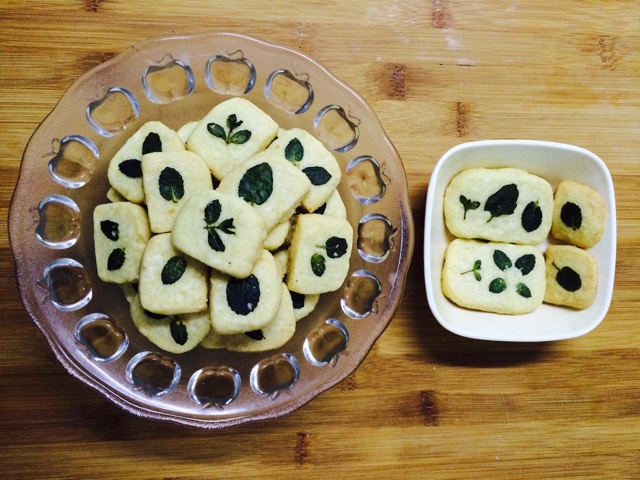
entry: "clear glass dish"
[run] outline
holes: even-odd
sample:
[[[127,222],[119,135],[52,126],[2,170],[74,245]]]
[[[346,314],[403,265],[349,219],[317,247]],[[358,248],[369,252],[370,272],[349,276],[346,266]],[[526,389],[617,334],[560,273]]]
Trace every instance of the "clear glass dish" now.
[[[24,306],[65,369],[121,407],[136,415],[206,428],[218,428],[280,416],[297,409],[353,373],[390,322],[399,304],[413,249],[414,234],[404,166],[371,108],[352,90],[312,60],[299,53],[236,34],[212,33],[145,41],[97,67],[74,83],[33,135],[26,147],[9,214],[10,243],[14,254],[18,287]],[[184,124],[201,118],[216,104],[232,96],[245,96],[273,117],[284,128],[300,127],[312,133],[333,151],[344,171],[339,189],[356,236],[348,277],[340,291],[323,295],[314,313],[298,323],[294,337],[281,349],[260,354],[244,354],[200,348],[175,356],[160,351],[137,331],[130,318],[128,302],[119,286],[103,283],[97,277],[94,254],[92,215],[94,206],[107,201],[108,182],[105,174],[111,157],[143,123],[156,119],[177,130]]]

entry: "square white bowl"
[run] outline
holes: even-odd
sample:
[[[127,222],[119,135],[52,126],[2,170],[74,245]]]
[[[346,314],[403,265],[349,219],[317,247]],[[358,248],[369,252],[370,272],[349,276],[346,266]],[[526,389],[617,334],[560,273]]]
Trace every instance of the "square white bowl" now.
[[[616,215],[614,189],[611,176],[604,162],[591,152],[579,147],[558,143],[528,140],[489,140],[461,144],[451,149],[443,155],[434,168],[429,185],[426,203],[424,242],[424,269],[427,298],[434,316],[442,326],[452,332],[465,337],[486,340],[520,342],[538,342],[574,338],[585,334],[594,329],[604,318],[610,305],[613,291],[616,255]],[[466,309],[458,306],[444,296],[441,286],[441,275],[446,247],[454,238],[445,226],[443,211],[444,192],[452,178],[463,170],[477,167],[495,168],[502,167],[521,168],[548,181],[554,190],[562,180],[570,180],[587,185],[601,194],[608,206],[604,233],[599,243],[587,251],[595,257],[598,267],[598,286],[595,301],[590,307],[580,310],[544,303],[531,313],[523,315],[503,315]],[[537,246],[542,253],[548,244],[546,240]]]

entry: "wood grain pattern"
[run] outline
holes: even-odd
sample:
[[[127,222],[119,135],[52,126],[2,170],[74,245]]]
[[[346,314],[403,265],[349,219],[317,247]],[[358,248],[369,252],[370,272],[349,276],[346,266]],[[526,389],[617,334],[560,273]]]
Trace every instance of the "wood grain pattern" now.
[[[28,2],[20,0],[0,2],[0,217],[0,322],[0,478],[341,478],[536,479],[540,478],[625,479],[640,477],[640,323],[638,319],[640,271],[640,212],[637,193],[640,180],[640,4],[621,0],[596,2],[504,1],[471,2],[442,0],[236,2],[99,0]],[[68,87],[83,73],[145,38],[207,31],[240,32],[295,49],[314,57],[369,101],[404,161],[416,225],[416,247],[403,302],[394,320],[356,373],[303,408],[283,419],[213,432],[144,420],[125,413],[64,371],[22,308],[15,286],[6,220],[22,154],[30,135]],[[618,255],[615,293],[608,316],[595,331],[576,340],[538,344],[491,343],[463,339],[442,329],[431,315],[424,293],[422,259],[424,204],[431,170],[444,151],[461,142],[492,138],[533,138],[576,144],[595,152],[608,164],[616,190],[618,225]]]

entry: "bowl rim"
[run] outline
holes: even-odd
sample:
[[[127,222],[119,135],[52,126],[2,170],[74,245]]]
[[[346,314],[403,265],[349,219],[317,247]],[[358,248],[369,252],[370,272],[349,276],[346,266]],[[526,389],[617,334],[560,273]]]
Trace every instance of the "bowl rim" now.
[[[594,153],[582,147],[566,143],[542,140],[522,139],[491,139],[466,142],[453,146],[442,155],[434,167],[429,184],[426,200],[424,238],[424,281],[429,306],[438,323],[450,332],[463,337],[479,340],[513,342],[542,342],[564,340],[580,337],[594,330],[606,316],[612,300],[615,277],[615,267],[617,244],[617,231],[615,193],[611,175],[604,161]],[[563,334],[549,335],[537,335],[526,337],[507,334],[500,336],[485,333],[480,329],[476,331],[470,331],[458,327],[443,315],[439,308],[435,293],[436,288],[432,282],[431,275],[434,266],[431,261],[432,253],[431,235],[434,218],[434,204],[437,186],[440,179],[440,172],[447,163],[459,153],[472,149],[483,149],[493,147],[530,147],[542,149],[554,149],[574,152],[592,161],[602,175],[605,182],[604,186],[608,220],[614,227],[609,233],[611,241],[611,249],[608,258],[611,262],[611,274],[604,284],[604,301],[593,304],[590,308],[597,310],[590,321],[581,328],[567,331]],[[488,314],[478,310],[477,314]],[[445,301],[452,302],[445,297]],[[437,268],[441,270],[441,265]]]

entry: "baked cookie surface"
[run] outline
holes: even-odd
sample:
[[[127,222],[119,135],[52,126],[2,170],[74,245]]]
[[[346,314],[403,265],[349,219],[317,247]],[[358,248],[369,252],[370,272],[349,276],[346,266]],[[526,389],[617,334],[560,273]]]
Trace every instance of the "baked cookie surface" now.
[[[548,303],[567,306],[579,309],[585,309],[594,302],[597,291],[597,265],[593,256],[587,252],[577,247],[569,245],[550,245],[545,252],[546,270],[546,292],[543,300]]]

